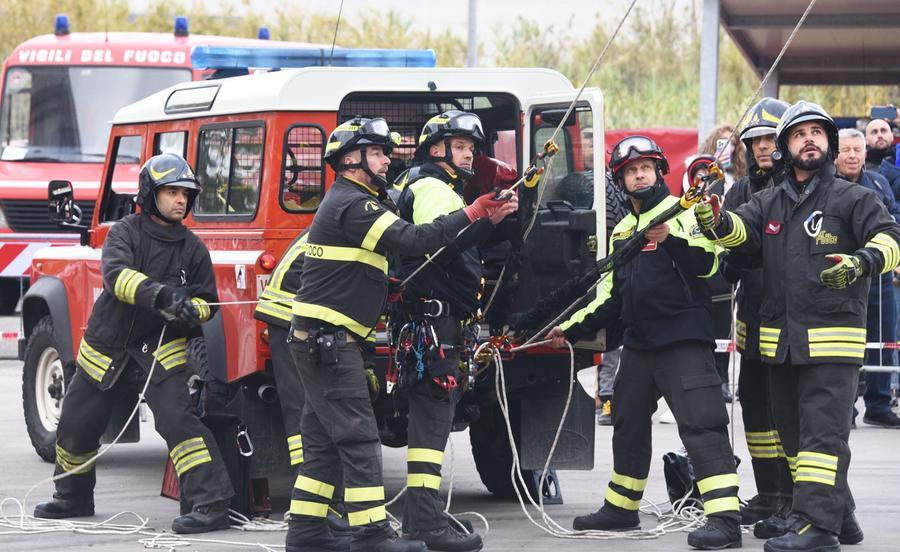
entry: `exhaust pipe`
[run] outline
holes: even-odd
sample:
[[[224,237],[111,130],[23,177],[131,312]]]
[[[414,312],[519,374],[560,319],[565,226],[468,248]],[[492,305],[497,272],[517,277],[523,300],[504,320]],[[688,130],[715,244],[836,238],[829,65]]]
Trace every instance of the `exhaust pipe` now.
[[[264,402],[268,404],[272,404],[278,399],[278,395],[276,387],[270,384],[263,384],[258,387],[257,392],[258,397]]]

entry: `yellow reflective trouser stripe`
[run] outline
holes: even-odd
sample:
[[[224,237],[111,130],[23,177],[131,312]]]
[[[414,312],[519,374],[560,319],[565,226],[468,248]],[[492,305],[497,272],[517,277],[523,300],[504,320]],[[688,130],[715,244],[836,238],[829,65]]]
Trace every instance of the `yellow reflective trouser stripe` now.
[[[441,475],[421,474],[410,473],[408,476],[408,481],[407,483],[408,487],[421,487],[438,490],[441,484]]]
[[[726,511],[739,511],[740,507],[739,501],[737,497],[724,497],[704,501],[704,512],[707,516]]]
[[[747,240],[746,228],[742,219],[733,213],[727,212],[727,214],[731,219],[733,227],[731,233],[719,239],[723,247],[734,247],[743,243]]]
[[[388,262],[386,257],[367,249],[361,248],[321,245],[311,243],[306,245],[306,257],[333,261],[350,262],[358,262],[366,264],[378,269],[387,275],[388,267]]]
[[[290,510],[290,514],[295,515],[302,515],[325,518],[328,512],[328,504],[325,504],[308,501],[296,500],[291,500]]]
[[[837,456],[810,451],[799,451],[797,458],[797,464],[824,468],[833,470],[837,469],[839,460]]]
[[[364,326],[351,318],[331,308],[302,302],[294,301],[292,310],[293,315],[297,316],[317,319],[338,326],[343,327],[360,336],[366,336],[370,333],[371,328]]]
[[[386,510],[384,505],[379,506],[356,512],[349,512],[347,517],[350,526],[358,526],[381,521],[386,519]]]
[[[135,304],[136,290],[141,283],[149,278],[145,275],[132,269],[125,268],[120,271],[114,286],[114,294],[120,300],[129,304]]]
[[[55,446],[57,464],[64,470],[76,474],[86,473],[92,469],[92,465],[84,466],[88,461],[95,456],[98,451],[96,450],[80,454],[76,454],[68,452],[57,443]]]
[[[386,211],[374,222],[368,231],[361,244],[362,248],[373,251],[387,228],[400,219],[393,212]]]
[[[158,348],[153,355],[164,368],[168,370],[180,365],[186,362],[186,338],[178,338]]]
[[[778,431],[772,430],[765,432],[746,432],[746,440],[748,444],[766,444],[779,442]]]
[[[780,457],[779,447],[773,445],[769,446],[759,445],[748,445],[749,452],[751,457],[759,459],[776,458]]]
[[[900,248],[893,237],[885,233],[877,233],[866,245],[866,247],[871,247],[876,249],[881,252],[884,260],[884,265],[881,272],[883,274],[888,273],[900,263]]]
[[[708,477],[697,482],[698,488],[701,494],[705,494],[711,491],[739,486],[739,479],[736,473],[729,473]]]
[[[208,449],[205,449],[194,452],[183,457],[180,461],[175,463],[175,470],[179,477],[191,469],[201,464],[207,463],[213,461]]]
[[[311,478],[303,475],[298,475],[295,482],[295,488],[299,490],[320,496],[331,501],[335,489],[334,486]]]
[[[195,297],[190,299],[197,309],[200,318],[203,321],[207,320],[210,316],[211,312],[208,302],[201,298]]]
[[[443,461],[443,451],[433,449],[417,448],[409,448],[407,455],[407,462],[424,462],[441,465]]]
[[[836,473],[828,470],[821,470],[814,468],[802,467],[802,466],[797,469],[795,480],[797,482],[809,482],[835,486]]]
[[[611,482],[616,484],[626,489],[641,492],[645,490],[647,483],[647,479],[639,479],[619,474],[613,471],[611,478]]]
[[[611,504],[630,511],[638,511],[640,504],[640,500],[633,500],[623,495],[608,487],[606,493],[605,500]]]
[[[383,486],[375,486],[373,487],[345,488],[345,502],[359,502],[380,501],[384,501],[384,490]]]

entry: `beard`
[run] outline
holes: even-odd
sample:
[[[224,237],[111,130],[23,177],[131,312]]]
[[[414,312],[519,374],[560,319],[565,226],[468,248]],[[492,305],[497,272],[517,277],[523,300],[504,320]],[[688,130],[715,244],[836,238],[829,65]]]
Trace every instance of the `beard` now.
[[[798,157],[794,158],[793,163],[795,167],[805,171],[816,171],[825,165],[828,161],[827,157],[822,150],[817,150],[819,154],[817,157],[805,158]]]

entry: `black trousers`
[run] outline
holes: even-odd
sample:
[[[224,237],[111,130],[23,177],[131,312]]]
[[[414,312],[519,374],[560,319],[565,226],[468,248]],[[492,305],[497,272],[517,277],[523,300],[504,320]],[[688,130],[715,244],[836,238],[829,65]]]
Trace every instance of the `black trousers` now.
[[[441,480],[441,469],[445,447],[451,430],[456,406],[461,396],[460,386],[448,392],[437,385],[429,378],[437,374],[452,375],[461,385],[460,356],[458,348],[462,346],[461,321],[451,317],[443,317],[434,321],[435,332],[442,346],[453,345],[454,349],[445,349],[445,359],[428,368],[428,377],[409,388],[406,394],[409,402],[407,463],[408,467],[407,496],[405,505],[404,522],[405,529],[410,532],[431,531],[448,526],[448,520],[444,513],[444,504],[439,495]]]
[[[770,366],[770,381],[775,423],[794,478],[793,499],[793,512],[800,515],[816,526],[834,533],[839,533],[844,513],[855,511],[855,505],[848,485],[847,474],[851,456],[848,442],[852,407],[855,400],[860,366],[845,364],[823,364],[795,365],[786,363]]]
[[[300,429],[302,414],[305,402],[305,393],[298,369],[295,364],[288,345],[289,329],[272,324],[267,324],[268,328],[272,363],[290,458],[290,464],[295,470],[303,461],[303,449]]]
[[[739,383],[741,407],[746,439],[751,459],[752,468],[758,495],[790,500],[793,489],[793,481],[782,444],[775,426],[772,401],[769,383],[770,364],[763,363],[758,359],[752,359],[742,356]]]
[[[179,480],[180,490],[190,504],[203,505],[231,498],[234,494],[230,479],[213,435],[195,414],[188,391],[188,372],[181,370],[149,385],[146,395],[147,403],[153,413],[156,431],[165,439]],[[76,469],[87,461],[99,449],[99,441],[108,423],[117,393],[132,385],[142,385],[146,376],[134,361],[129,360],[116,384],[107,391],[100,391],[78,368],[66,393],[57,433],[57,456],[55,474]],[[90,468],[56,482],[56,496],[64,498],[91,496],[95,485],[95,470],[93,464]]]
[[[300,524],[290,533],[300,540],[291,545],[302,545],[305,535],[320,535],[341,469],[344,477],[344,498],[350,525],[358,528],[353,535],[354,542],[384,539],[389,530],[384,503],[381,445],[365,376],[361,351],[356,343],[342,342],[343,330],[335,333],[338,346],[338,363],[328,365],[310,356],[308,342],[295,340],[290,342],[289,347],[304,386],[306,399],[301,424],[304,454],[293,491],[290,511],[293,522]],[[305,533],[300,525],[310,528]]]
[[[614,389],[617,399],[612,405],[614,470],[606,494],[606,504],[637,512],[647,482],[652,452],[651,419],[660,396],[664,397],[676,419],[680,436],[692,462],[707,516],[718,516],[739,520],[738,482],[733,455],[727,432],[728,418],[711,345],[699,342],[682,342],[654,349],[640,350],[624,347]]]

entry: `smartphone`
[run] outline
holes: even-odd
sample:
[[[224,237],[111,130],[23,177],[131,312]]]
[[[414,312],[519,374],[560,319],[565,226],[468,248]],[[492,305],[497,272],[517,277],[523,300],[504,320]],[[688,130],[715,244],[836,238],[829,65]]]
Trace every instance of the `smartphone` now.
[[[886,106],[871,106],[869,115],[870,119],[885,119],[891,121],[898,117],[898,112],[897,108],[891,105]]]

